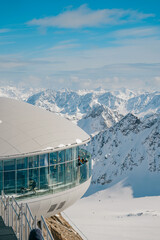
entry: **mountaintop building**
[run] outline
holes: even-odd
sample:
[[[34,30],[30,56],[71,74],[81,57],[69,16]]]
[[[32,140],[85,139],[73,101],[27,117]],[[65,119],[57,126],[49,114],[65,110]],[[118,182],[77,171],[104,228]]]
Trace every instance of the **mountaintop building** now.
[[[90,184],[91,174],[91,156],[86,150],[80,148],[86,144],[91,138],[81,129],[70,121],[56,114],[31,105],[27,103],[7,98],[0,98],[0,190],[6,194],[14,197],[19,203],[28,203],[33,213],[38,217],[41,215],[48,217],[62,211],[71,205],[84,194]]]

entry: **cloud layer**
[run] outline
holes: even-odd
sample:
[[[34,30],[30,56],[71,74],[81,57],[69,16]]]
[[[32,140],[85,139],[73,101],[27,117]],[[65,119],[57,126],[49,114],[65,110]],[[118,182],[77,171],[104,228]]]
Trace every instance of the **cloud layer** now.
[[[95,27],[99,27],[102,25],[116,25],[123,24],[131,22],[139,21],[147,18],[154,17],[154,14],[145,14],[141,12],[139,12],[135,10],[111,9],[92,10],[85,5],[81,5],[78,9],[72,10],[68,10],[56,16],[43,18],[39,19],[34,19],[26,23],[29,25],[44,27],[70,28],[73,29],[78,28]]]

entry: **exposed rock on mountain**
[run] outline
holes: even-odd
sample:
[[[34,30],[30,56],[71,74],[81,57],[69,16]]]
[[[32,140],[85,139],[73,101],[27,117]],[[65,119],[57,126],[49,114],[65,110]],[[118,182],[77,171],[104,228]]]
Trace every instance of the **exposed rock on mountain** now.
[[[141,122],[135,115],[129,113],[129,114],[122,119],[112,127],[101,132],[93,137],[87,148],[92,153],[93,161],[93,173],[92,182],[93,184],[97,183],[102,185],[107,184],[112,185],[124,179],[126,184],[132,185],[134,196],[150,195],[154,194],[155,195],[160,193],[160,185],[156,183],[160,182],[160,115],[156,115],[148,118]]]
[[[110,127],[117,122],[122,118],[122,115],[119,114],[115,111],[113,111],[109,108],[102,105],[98,105],[94,107],[93,108],[93,109],[80,120],[78,121],[78,125],[89,134],[95,133],[103,130]]]

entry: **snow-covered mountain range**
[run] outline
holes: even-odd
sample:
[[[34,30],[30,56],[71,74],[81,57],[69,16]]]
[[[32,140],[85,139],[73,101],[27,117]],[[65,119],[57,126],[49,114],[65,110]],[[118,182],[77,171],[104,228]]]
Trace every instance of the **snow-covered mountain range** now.
[[[102,185],[109,186],[121,181],[132,186],[135,196],[152,195],[160,195],[160,184],[156,184],[160,181],[160,92],[133,91],[126,89],[122,89],[115,91],[109,91],[101,89],[93,90],[74,91],[66,89],[56,91],[49,89],[47,90],[19,89],[12,87],[4,87],[0,89],[0,96],[11,97],[25,101],[61,115],[77,124],[91,135],[91,141],[86,148],[92,153],[93,163],[93,172],[92,183]]]

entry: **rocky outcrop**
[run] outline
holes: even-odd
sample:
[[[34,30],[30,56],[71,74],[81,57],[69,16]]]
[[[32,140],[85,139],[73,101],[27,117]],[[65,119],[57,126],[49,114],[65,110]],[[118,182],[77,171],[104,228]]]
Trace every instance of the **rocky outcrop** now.
[[[82,240],[81,236],[77,233],[67,221],[63,218],[61,214],[55,214],[57,215],[45,219],[48,226],[54,238],[54,240]]]

